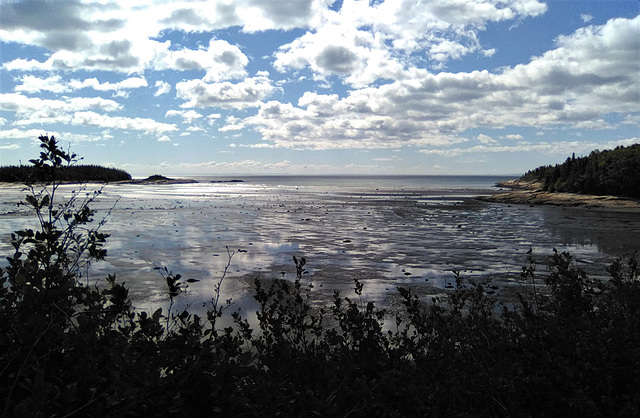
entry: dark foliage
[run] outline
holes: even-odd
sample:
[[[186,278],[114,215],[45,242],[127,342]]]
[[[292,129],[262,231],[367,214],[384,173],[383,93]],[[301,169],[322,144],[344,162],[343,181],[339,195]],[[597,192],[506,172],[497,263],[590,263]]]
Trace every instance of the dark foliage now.
[[[157,175],[156,173],[156,175],[152,175],[143,180],[144,181],[151,181],[149,182],[158,181],[169,181],[173,179],[171,179],[161,175]]]
[[[82,283],[86,264],[106,256],[105,236],[89,226],[94,214],[87,201],[78,206],[54,203],[56,179],[42,191],[33,190],[24,201],[38,215],[39,227],[15,232],[10,239],[15,251],[0,274],[0,409],[2,417],[69,416],[107,417],[280,416],[400,417],[413,416],[636,416],[640,414],[640,277],[636,257],[615,260],[608,269],[609,280],[594,280],[578,269],[568,253],[554,253],[549,260],[549,270],[539,274],[532,255],[518,278],[523,288],[517,300],[503,306],[492,295],[490,282],[470,283],[455,272],[456,288],[439,298],[422,300],[406,289],[398,288],[403,305],[392,326],[385,322],[394,316],[362,298],[363,284],[355,280],[353,299],[336,293],[332,303],[321,309],[310,306],[311,286],[301,284],[306,258],[295,258],[296,280],[255,281],[255,298],[259,305],[256,330],[238,313],[231,313],[236,325],[224,328],[218,322],[228,304],[218,305],[221,278],[205,318],[185,312],[171,312],[173,300],[181,295],[187,280],[158,267],[168,286],[169,311],[144,312],[133,309],[126,287],[110,275],[99,288]],[[73,156],[62,152],[58,161],[49,150],[37,162],[50,167],[73,161]]]
[[[54,179],[59,182],[110,182],[131,180],[131,175],[123,170],[95,165],[87,165],[67,164],[63,158],[58,165],[46,166],[36,164],[36,160],[29,160],[34,165],[6,166],[0,167],[0,182],[14,182],[31,184],[36,183],[49,182]],[[47,144],[48,152],[52,153],[51,158],[61,158],[54,153],[60,151],[55,137],[41,136],[40,140]],[[45,154],[43,152],[41,159]],[[51,172],[55,169],[55,173]]]
[[[542,166],[525,174],[522,179],[530,181],[538,181],[543,183],[543,189],[552,192],[566,192],[599,195],[612,195],[636,198],[640,198],[640,144],[635,144],[628,147],[619,146],[613,150],[603,151],[594,150],[586,157],[577,158],[573,156],[560,165],[552,166]]]

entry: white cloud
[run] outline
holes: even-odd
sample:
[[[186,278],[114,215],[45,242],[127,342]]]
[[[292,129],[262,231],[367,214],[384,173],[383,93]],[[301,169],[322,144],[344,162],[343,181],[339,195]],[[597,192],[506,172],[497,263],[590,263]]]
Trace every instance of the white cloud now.
[[[265,1],[255,0],[240,0],[232,2],[136,2],[120,1],[87,3],[77,0],[61,2],[0,2],[0,13],[1,18],[0,41],[14,42],[41,47],[52,52],[45,61],[18,59],[5,64],[4,68],[11,70],[101,70],[141,74],[146,69],[173,68],[193,69],[192,63],[205,69],[210,81],[219,81],[230,75],[243,78],[244,55],[238,50],[232,51],[229,47],[218,56],[217,49],[222,41],[215,41],[209,51],[171,50],[171,43],[153,40],[166,30],[201,32],[238,26],[249,32],[271,29],[289,29],[306,27],[311,23],[319,21],[319,16],[331,1],[325,0]]]
[[[276,52],[274,66],[279,72],[286,72],[289,68],[298,69],[309,67],[316,75],[325,76],[336,74],[345,77],[345,81],[356,86],[364,86],[377,80],[395,78],[401,75],[403,66],[392,54],[388,47],[384,43],[384,38],[375,35],[368,31],[360,30],[350,25],[327,24],[315,32],[309,32],[291,43],[283,46]]]
[[[176,84],[177,98],[187,101],[180,107],[187,108],[206,108],[210,107],[243,109],[249,107],[255,107],[259,106],[261,102],[273,92],[274,88],[267,77],[263,75],[258,75],[252,78],[247,78],[240,82],[236,83],[227,82],[215,83],[207,83],[202,80],[193,80],[182,82]]]
[[[182,49],[177,51],[169,50],[165,51],[154,65],[155,69],[160,70],[171,69],[180,71],[197,70],[202,70],[206,72],[203,82],[217,82],[225,80],[242,78],[247,75],[246,71],[244,67],[248,64],[248,58],[241,51],[238,47],[222,40],[211,39],[207,49],[195,50]]]
[[[129,113],[138,98],[119,100],[135,89],[146,89],[150,102],[140,115],[147,116],[172,97],[152,98],[167,95],[177,79],[175,110],[166,111],[165,117],[180,117],[186,123],[197,121],[203,126],[224,124],[219,131],[238,135],[251,128],[263,136],[257,144],[242,145],[256,148],[333,149],[362,149],[414,147],[450,153],[501,149],[493,137],[466,131],[473,128],[535,128],[538,141],[543,129],[567,127],[578,129],[611,129],[621,124],[637,124],[640,87],[637,71],[640,18],[611,20],[602,26],[591,26],[557,37],[554,48],[522,64],[497,70],[454,73],[432,71],[446,69],[451,60],[497,53],[481,42],[481,35],[493,22],[518,21],[546,13],[547,6],[538,0],[400,0],[364,1],[346,0],[340,5],[331,0],[257,0],[165,2],[85,1],[73,0],[62,2],[0,2],[0,42],[36,46],[28,50],[43,51],[41,61],[19,58],[3,64],[3,71],[14,71],[15,93],[0,94],[0,110],[15,114],[10,127],[62,124],[146,132],[164,138],[179,127]],[[269,29],[288,43],[267,56],[258,34],[259,49],[244,48],[217,37],[240,31],[242,36]],[[320,92],[287,91],[281,102],[273,99],[277,89],[294,83],[305,88],[313,82]],[[288,74],[271,79],[267,73],[254,73],[256,66],[271,59],[275,70]],[[90,90],[113,93],[113,100],[96,97],[66,97],[73,92]],[[340,94],[321,94],[322,89],[342,83],[352,90],[336,89]],[[517,142],[525,140],[519,133],[495,138]],[[150,87],[146,81],[152,71],[162,71]],[[206,116],[204,109],[226,111]],[[583,13],[582,20],[588,24],[593,18]],[[246,51],[259,51],[260,61]],[[185,132],[199,132],[203,128],[189,127]],[[29,96],[44,93],[41,97],[59,97],[55,100]],[[23,71],[48,71],[37,76]],[[470,148],[456,148],[467,141]],[[236,117],[226,117],[237,109]]]
[[[143,77],[131,77],[116,83],[106,82],[100,83],[97,78],[93,78],[82,80],[72,79],[67,85],[74,90],[79,90],[85,88],[91,88],[97,91],[120,91],[139,88],[148,86],[147,80]]]
[[[546,5],[537,1],[508,1],[498,2],[480,1],[476,2],[441,0],[422,2],[404,0],[379,2],[369,6],[368,2],[345,1],[339,12],[326,11],[322,24],[276,51],[274,66],[283,73],[290,68],[299,69],[307,67],[320,76],[335,74],[342,76],[346,82],[356,87],[362,87],[378,80],[397,79],[405,68],[409,68],[415,54],[421,54],[433,63],[434,68],[443,69],[449,59],[458,59],[465,55],[476,52],[488,57],[496,52],[492,49],[484,50],[478,40],[478,32],[484,29],[487,22],[541,15],[546,11]]]
[[[114,117],[90,111],[84,112],[76,112],[73,116],[71,123],[74,125],[89,126],[95,126],[104,128],[140,131],[147,133],[162,134],[168,132],[179,130],[175,125],[158,122],[152,119],[142,118]]]
[[[9,93],[5,94],[0,94],[0,110],[14,112],[17,118],[12,124],[20,126],[35,124],[45,124],[62,123],[67,124],[71,122],[73,112],[89,110],[114,111],[121,109],[121,105],[112,100],[97,97],[91,98],[78,97],[61,100],[56,100],[28,97],[18,93]]]
[[[593,18],[593,16],[588,14],[581,14],[580,16],[583,22],[586,23],[590,22]]]
[[[157,90],[154,95],[155,96],[157,97],[168,93],[171,91],[171,86],[169,83],[161,81],[156,81],[155,86],[156,88],[157,86]]]
[[[45,91],[56,93],[64,93],[87,88],[91,88],[97,91],[113,91],[120,92],[126,90],[147,87],[147,81],[142,77],[136,77],[128,78],[116,83],[105,82],[101,83],[95,78],[81,80],[73,79],[69,81],[63,80],[61,76],[56,75],[45,78],[41,78],[30,75],[25,75],[21,77],[21,84],[16,85],[15,92],[38,93]]]
[[[52,76],[45,78],[41,78],[30,75],[26,75],[21,78],[21,84],[15,86],[15,92],[38,93],[42,91],[47,91],[55,93],[61,93],[70,91],[69,86],[62,82],[62,78],[59,76]]]
[[[477,140],[483,144],[493,144],[497,142],[496,140],[489,136],[484,134],[480,134],[477,136]]]
[[[185,123],[191,123],[196,120],[203,117],[201,114],[193,110],[170,110],[166,112],[165,117],[170,117],[177,116],[183,119]]]
[[[14,128],[7,130],[0,130],[0,139],[24,139],[33,140],[44,134],[48,134],[53,135],[57,137],[60,136],[55,132],[44,132],[40,129],[33,129],[24,131],[19,129]]]
[[[640,58],[635,40],[640,36],[640,16],[633,19],[614,19],[602,26],[581,29],[572,34],[558,38],[556,48],[534,58],[528,63],[505,69],[497,74],[484,71],[432,74],[425,70],[409,69],[395,82],[379,86],[353,90],[345,97],[307,93],[300,98],[297,106],[273,101],[263,104],[256,115],[245,119],[245,124],[254,126],[264,139],[282,147],[315,149],[340,148],[393,148],[401,146],[443,145],[465,141],[457,135],[468,129],[481,127],[500,128],[508,126],[545,128],[554,126],[587,127],[606,127],[602,117],[614,113],[627,114],[637,112],[637,99],[640,94],[640,80],[637,76],[636,64]]]
[[[67,142],[73,143],[88,142],[94,142],[105,138],[100,136],[88,135],[71,133],[67,132],[47,131],[40,129],[36,129],[22,130],[14,128],[9,130],[0,130],[0,139],[23,139],[31,142],[36,143],[38,137],[44,134],[50,135]],[[12,144],[17,145],[6,149],[16,149],[20,148],[20,144]]]

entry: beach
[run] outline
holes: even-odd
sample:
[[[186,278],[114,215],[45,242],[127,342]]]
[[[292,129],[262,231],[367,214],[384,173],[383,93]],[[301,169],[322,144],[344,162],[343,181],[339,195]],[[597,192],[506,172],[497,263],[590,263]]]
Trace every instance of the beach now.
[[[89,276],[91,282],[100,283],[107,274],[117,274],[118,279],[126,282],[136,306],[147,309],[166,306],[168,297],[165,284],[155,267],[163,267],[196,281],[179,297],[178,306],[200,307],[212,298],[214,285],[219,281],[229,260],[227,249],[234,254],[222,287],[222,300],[232,298],[235,309],[252,310],[252,288],[254,279],[295,278],[294,256],[308,260],[302,282],[313,287],[313,298],[319,303],[330,301],[335,291],[353,296],[353,279],[364,282],[363,298],[389,304],[397,297],[397,286],[409,287],[425,298],[448,291],[455,281],[454,270],[471,279],[492,278],[498,285],[497,296],[520,286],[519,274],[531,249],[542,273],[553,249],[572,252],[581,267],[602,273],[605,264],[636,249],[640,218],[633,212],[599,212],[582,208],[498,203],[486,199],[504,191],[494,186],[500,178],[471,179],[395,178],[282,178],[245,179],[242,183],[209,182],[170,184],[133,184],[107,185],[95,205],[99,216],[110,213],[102,231],[110,234],[107,259],[92,266]],[[10,254],[9,234],[34,220],[15,204],[23,194],[20,188],[4,187],[0,205],[1,233],[0,248],[5,256]],[[62,189],[67,196],[78,185],[63,185]]]

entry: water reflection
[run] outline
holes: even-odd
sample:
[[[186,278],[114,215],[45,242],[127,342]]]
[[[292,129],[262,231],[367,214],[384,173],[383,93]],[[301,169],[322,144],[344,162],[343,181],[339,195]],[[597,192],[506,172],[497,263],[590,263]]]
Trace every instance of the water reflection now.
[[[604,212],[567,208],[543,208],[545,227],[551,231],[561,241],[569,245],[582,246],[595,246],[601,252],[614,257],[628,255],[630,251],[640,249],[640,218],[637,214]]]
[[[427,293],[445,290],[453,279],[452,270],[459,270],[466,277],[485,277],[489,275],[505,280],[518,275],[530,248],[541,257],[550,254],[553,248],[570,252],[597,269],[614,257],[637,249],[640,216],[631,214],[616,214],[563,208],[491,204],[469,200],[469,188],[459,187],[452,191],[404,190],[380,187],[361,189],[353,187],[336,190],[326,186],[284,187],[244,184],[204,184],[188,185],[136,186],[108,186],[96,207],[104,213],[120,198],[103,231],[110,234],[107,261],[93,265],[90,276],[96,280],[115,272],[126,282],[137,305],[149,309],[167,302],[166,285],[153,266],[165,266],[174,272],[200,281],[190,285],[189,292],[181,297],[180,306],[205,304],[210,300],[214,287],[228,263],[227,249],[247,251],[235,254],[223,286],[223,298],[233,298],[239,306],[251,306],[251,286],[254,278],[295,277],[292,255],[307,256],[309,274],[304,277],[305,283],[313,283],[319,299],[329,300],[334,290],[349,293],[354,278],[365,282],[365,297],[383,299],[395,295],[397,286],[413,287]],[[19,190],[3,195],[0,249],[5,255],[10,252],[9,233],[34,221],[28,215],[15,212],[15,203],[21,195]]]

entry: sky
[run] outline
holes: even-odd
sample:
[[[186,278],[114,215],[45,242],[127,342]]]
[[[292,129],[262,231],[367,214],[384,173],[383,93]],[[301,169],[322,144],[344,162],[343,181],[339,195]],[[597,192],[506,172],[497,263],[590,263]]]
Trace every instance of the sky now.
[[[571,155],[640,143],[640,6],[636,0],[575,1],[501,0],[237,0],[191,1],[128,0],[0,1],[0,165],[16,165],[38,156],[38,136],[50,134],[83,158],[82,163],[119,167],[138,177],[154,174],[181,175],[279,174],[519,175],[540,165],[560,163]]]

